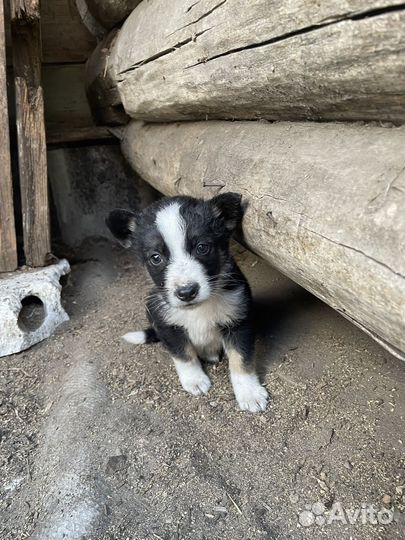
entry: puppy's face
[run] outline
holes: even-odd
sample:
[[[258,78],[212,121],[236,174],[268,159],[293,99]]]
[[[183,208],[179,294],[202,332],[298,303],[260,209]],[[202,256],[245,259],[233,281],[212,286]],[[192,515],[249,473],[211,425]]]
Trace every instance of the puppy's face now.
[[[114,235],[127,247],[133,245],[142,258],[155,284],[163,290],[169,303],[175,307],[190,308],[207,300],[215,290],[215,285],[224,273],[229,256],[229,238],[242,217],[241,196],[234,193],[225,193],[207,201],[186,197],[176,197],[163,199],[137,214],[124,210],[115,210],[107,217],[107,224]]]

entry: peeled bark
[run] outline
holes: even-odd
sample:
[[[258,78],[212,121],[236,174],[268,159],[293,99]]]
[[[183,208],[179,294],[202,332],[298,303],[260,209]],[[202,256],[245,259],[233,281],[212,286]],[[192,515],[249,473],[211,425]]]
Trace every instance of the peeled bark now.
[[[404,358],[405,348],[404,316],[405,310],[405,259],[399,255],[405,244],[405,206],[404,183],[405,157],[403,153],[404,129],[335,124],[244,122],[206,122],[175,124],[146,124],[132,122],[127,126],[122,143],[123,153],[141,176],[165,195],[186,194],[201,197],[209,197],[224,191],[240,192],[247,206],[243,224],[244,239],[248,246],[288,276],[326,302],[369,334],[394,354]]]

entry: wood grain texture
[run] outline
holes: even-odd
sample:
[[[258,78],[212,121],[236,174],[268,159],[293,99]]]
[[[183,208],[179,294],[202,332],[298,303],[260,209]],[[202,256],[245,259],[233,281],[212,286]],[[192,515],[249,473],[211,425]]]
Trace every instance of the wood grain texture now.
[[[243,224],[244,239],[248,246],[288,276],[313,293],[371,335],[394,354],[405,357],[405,259],[398,256],[405,244],[405,157],[403,152],[404,132],[403,128],[386,128],[340,124],[243,122],[204,122],[173,124],[144,124],[132,121],[126,129],[122,145],[123,153],[140,175],[161,192],[167,195],[187,194],[202,197],[211,197],[219,192],[232,191],[241,193],[247,206]]]
[[[113,49],[111,59],[114,74],[125,110],[133,118],[161,121],[199,119],[243,119],[384,120],[403,123],[405,98],[405,45],[403,4],[374,0],[366,4],[361,0],[312,3],[301,0],[278,2],[274,0],[254,0],[248,4],[243,0],[202,0],[198,3],[175,0],[169,4],[162,0],[153,0],[139,4],[125,22]]]
[[[0,0],[0,142],[0,161],[2,170],[0,184],[0,272],[12,271],[17,268],[16,233],[15,235],[14,211],[12,182],[10,158],[9,126],[8,117],[7,91],[6,68],[5,43],[5,31],[3,1]]]
[[[40,4],[39,0],[10,0],[10,14],[11,22],[19,21],[23,21],[27,23],[34,23],[39,20],[40,16]]]
[[[29,89],[24,78],[17,77],[15,81],[16,98],[19,165],[21,200],[23,215],[23,225],[24,251],[27,265],[35,267],[47,265],[47,255],[51,252],[50,239],[50,231],[47,174],[46,153],[46,144],[44,124],[43,97],[42,88]]]
[[[99,141],[103,140],[108,141],[114,140],[114,136],[106,126],[94,126],[76,127],[50,125],[46,127],[46,137],[48,145],[59,145],[69,143],[76,143],[94,141]]]
[[[26,19],[21,11],[21,19],[13,19],[12,26],[13,62],[15,81],[16,114],[21,202],[23,217],[24,252],[27,266],[44,266],[47,262],[47,256],[50,252],[50,234],[48,196],[45,129],[43,93],[41,83],[41,62],[40,29],[39,20]]]

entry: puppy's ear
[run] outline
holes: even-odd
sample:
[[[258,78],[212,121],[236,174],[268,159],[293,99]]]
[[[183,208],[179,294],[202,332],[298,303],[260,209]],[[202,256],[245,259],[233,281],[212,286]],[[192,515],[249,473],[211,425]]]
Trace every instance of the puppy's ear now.
[[[136,226],[136,214],[130,211],[122,209],[115,209],[109,213],[105,221],[112,234],[115,236],[124,247],[129,248],[133,242],[134,233]]]
[[[213,205],[214,215],[217,217],[221,217],[224,219],[226,228],[232,232],[241,221],[243,216],[243,210],[241,202],[242,196],[237,193],[229,192],[218,195],[210,200],[211,204]]]

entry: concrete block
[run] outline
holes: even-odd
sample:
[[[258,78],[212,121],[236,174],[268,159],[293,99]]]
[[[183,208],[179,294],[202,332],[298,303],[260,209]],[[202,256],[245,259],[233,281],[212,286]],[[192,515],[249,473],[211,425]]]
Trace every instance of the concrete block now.
[[[67,260],[63,259],[57,263],[47,267],[29,270],[22,270],[0,276],[0,357],[16,353],[26,349],[50,336],[61,323],[69,319],[61,304],[61,290],[60,277],[67,274],[71,269]]]

